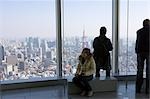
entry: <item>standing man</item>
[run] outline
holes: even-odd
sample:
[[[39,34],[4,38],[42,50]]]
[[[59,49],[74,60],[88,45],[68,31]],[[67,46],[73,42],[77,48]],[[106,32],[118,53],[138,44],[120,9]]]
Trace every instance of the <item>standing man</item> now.
[[[148,95],[149,91],[149,84],[150,70],[149,65],[150,61],[149,48],[149,42],[150,26],[150,21],[149,19],[145,19],[143,22],[143,28],[139,29],[137,32],[137,36],[135,49],[137,56],[137,70],[136,85],[136,93],[140,93],[141,92],[141,88],[143,83],[143,76],[144,64],[145,59],[146,61],[146,87],[145,91]]]
[[[112,48],[112,44],[110,40],[110,39],[105,36],[107,31],[106,27],[101,27],[100,30],[100,36],[96,37],[94,40],[93,44],[94,52],[93,52],[96,65],[96,77],[100,77],[100,69],[106,70],[106,77],[110,77],[111,64],[110,61],[110,55],[109,51],[112,51],[113,47]]]

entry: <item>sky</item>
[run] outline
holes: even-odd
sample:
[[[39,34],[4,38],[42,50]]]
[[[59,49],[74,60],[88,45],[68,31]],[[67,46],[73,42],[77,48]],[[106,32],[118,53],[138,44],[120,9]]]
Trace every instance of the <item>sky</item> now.
[[[29,37],[30,36],[55,39],[56,35],[56,25],[55,0],[0,0],[0,38],[13,38],[13,39]],[[81,37],[83,33],[83,30],[85,30],[86,36],[94,37],[99,35],[99,30],[101,26],[106,26],[107,30],[107,36],[111,38],[112,36],[112,4],[111,0],[64,0],[63,10],[64,14],[64,37],[79,36]],[[127,34],[127,27],[128,25],[128,29],[129,37],[135,39],[137,29],[141,28],[142,27],[142,23],[145,18],[150,18],[150,9],[148,9],[150,5],[150,1],[148,0],[129,0],[129,19],[128,17],[129,22],[127,26],[127,0],[121,0],[120,3],[120,34],[120,38],[126,38]]]
[[[21,38],[30,36],[41,37],[45,37],[49,36],[54,37],[55,27],[55,5],[53,1],[51,0],[13,0],[0,0],[0,35],[4,37],[9,37],[11,36],[13,38]]]

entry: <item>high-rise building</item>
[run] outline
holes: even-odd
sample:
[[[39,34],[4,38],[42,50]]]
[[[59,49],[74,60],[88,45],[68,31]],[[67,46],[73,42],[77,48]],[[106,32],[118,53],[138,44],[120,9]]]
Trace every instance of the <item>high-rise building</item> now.
[[[20,60],[19,65],[18,67],[19,71],[23,71],[25,69],[25,65],[23,61],[21,61]]]
[[[51,48],[55,46],[56,44],[56,42],[54,41],[48,41],[47,44],[48,48]]]
[[[0,65],[2,65],[2,60],[4,60],[4,48],[1,44],[0,47]]]
[[[31,49],[32,37],[30,37],[26,39],[27,45],[27,47]]]
[[[39,38],[33,38],[33,48],[39,48]]]
[[[42,40],[40,46],[42,49],[42,57],[45,58],[46,52],[46,45],[45,40]]]
[[[18,62],[19,61],[24,61],[24,54],[22,52],[18,52],[17,55]]]
[[[6,63],[9,65],[16,65],[18,62],[17,56],[13,55],[9,55],[11,56],[7,56],[6,59]]]
[[[51,51],[47,51],[46,54],[46,58],[52,59]]]

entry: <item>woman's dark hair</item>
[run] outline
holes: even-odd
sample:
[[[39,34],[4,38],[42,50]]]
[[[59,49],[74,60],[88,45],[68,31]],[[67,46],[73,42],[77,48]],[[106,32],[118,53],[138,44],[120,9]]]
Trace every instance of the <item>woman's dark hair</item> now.
[[[84,48],[82,52],[88,53],[87,54],[90,58],[92,55],[92,53],[91,53],[89,48]]]
[[[85,61],[85,60],[80,54],[79,59],[80,60],[83,65]]]

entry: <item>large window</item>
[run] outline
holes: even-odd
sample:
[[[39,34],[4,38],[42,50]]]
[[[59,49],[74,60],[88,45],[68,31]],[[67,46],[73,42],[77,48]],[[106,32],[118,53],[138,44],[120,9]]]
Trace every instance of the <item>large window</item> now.
[[[119,44],[120,44],[119,47],[119,74],[122,75],[136,75],[137,66],[137,62],[135,51],[136,32],[139,29],[143,27],[143,20],[149,18],[150,18],[150,9],[149,11],[150,1],[148,0],[120,0],[120,29],[119,27],[120,32],[119,37],[120,35]]]
[[[56,66],[57,68],[56,61],[56,24],[55,19],[56,21],[55,10],[55,0],[0,0],[0,79],[1,81],[6,80],[27,79],[46,77],[52,77],[56,76]]]
[[[0,0],[0,80],[2,81],[6,80],[25,79],[47,77],[55,77],[57,69],[56,46],[56,31],[55,0]],[[62,37],[62,68],[63,76],[70,76],[75,73],[78,62],[78,57],[84,47],[88,47],[93,51],[92,45],[94,37],[99,36],[99,30],[101,26],[105,26],[107,29],[107,37],[111,39],[112,37],[112,0],[62,0],[62,15],[63,21],[62,28],[63,26]],[[142,25],[143,20],[150,17],[150,11],[148,8],[150,5],[150,0],[120,0],[120,10],[119,47],[119,75],[136,75],[136,55],[134,50],[136,37],[136,31],[143,26]],[[105,71],[101,70],[101,75],[105,75]]]
[[[111,39],[112,37],[112,0],[62,0],[64,1],[63,8],[64,15],[63,16],[64,20],[64,24],[63,45],[63,62],[62,60],[63,68],[63,75],[66,76],[73,75],[75,72],[77,67],[78,61],[78,57],[84,47],[87,47],[91,49],[92,52],[93,50],[93,49],[92,45],[93,41],[96,36],[99,36],[99,30],[101,26],[105,26],[107,29],[107,37]],[[103,75],[104,77],[105,73],[105,71],[101,71],[101,76]]]

